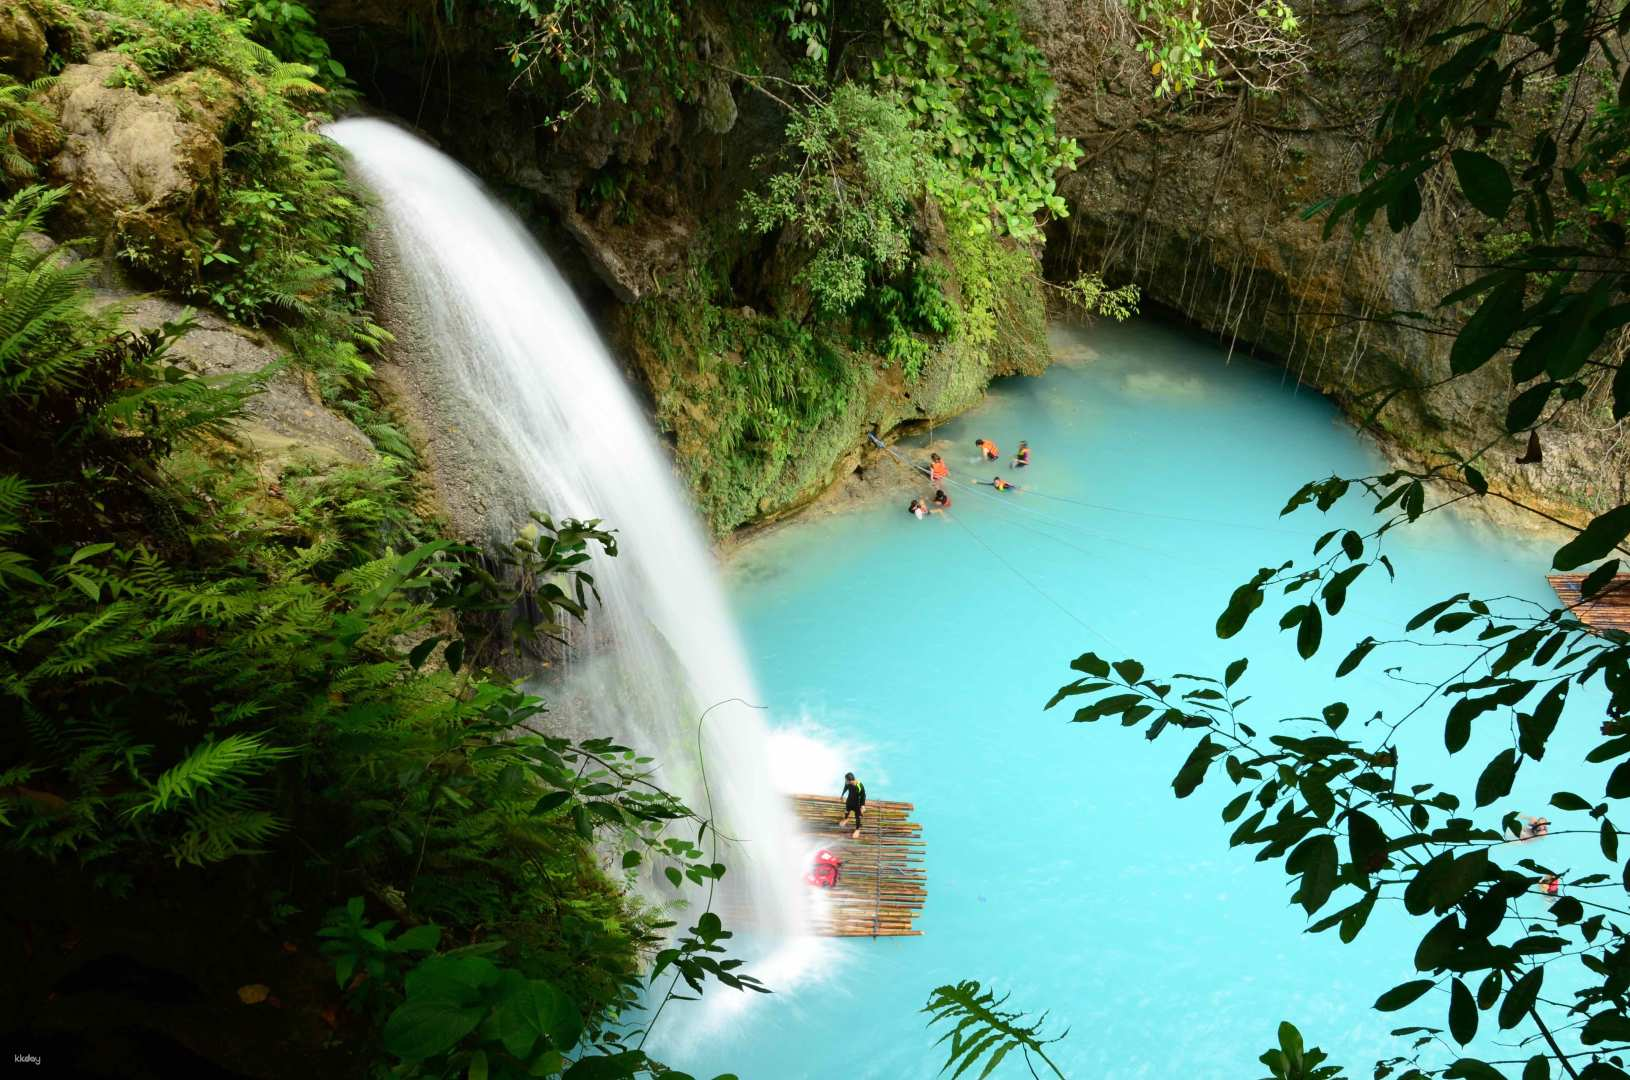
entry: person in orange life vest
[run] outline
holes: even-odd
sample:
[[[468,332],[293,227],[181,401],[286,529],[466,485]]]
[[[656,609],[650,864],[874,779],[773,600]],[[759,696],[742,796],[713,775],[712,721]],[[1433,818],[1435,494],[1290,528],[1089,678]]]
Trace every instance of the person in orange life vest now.
[[[855,818],[855,827],[851,838],[859,839],[861,833],[863,808],[866,800],[864,785],[856,779],[853,772],[845,773],[845,784],[840,796],[845,800],[845,812],[840,821],[840,826],[845,823],[851,812]]]
[[[942,513],[949,509],[952,504],[952,501],[943,490],[937,490],[932,500],[932,504],[929,508],[931,512]]]
[[[997,460],[999,453],[997,446],[992,442],[983,438],[975,439],[975,445],[981,452],[987,460],[992,461]]]
[[[1021,440],[1017,454],[1012,463],[1013,468],[1020,468],[1027,467],[1030,462],[1030,452],[1027,441]]]
[[[924,519],[929,511],[923,498],[914,498],[911,502],[908,508],[909,512],[918,519]]]
[[[1004,492],[1014,490],[1018,490],[1016,486],[998,476],[993,479],[991,484],[996,490]]]

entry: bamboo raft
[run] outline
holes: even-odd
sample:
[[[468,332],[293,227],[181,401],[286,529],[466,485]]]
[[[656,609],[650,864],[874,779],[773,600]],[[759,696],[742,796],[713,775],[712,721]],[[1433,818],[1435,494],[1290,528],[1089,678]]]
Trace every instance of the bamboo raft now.
[[[817,935],[841,937],[920,936],[922,932],[913,926],[926,901],[925,845],[919,824],[909,819],[913,803],[869,801],[863,810],[864,825],[859,839],[852,838],[852,817],[844,827],[838,824],[845,811],[839,797],[816,795],[791,795],[790,802],[800,828],[811,849],[826,848],[842,862],[838,883],[834,888],[807,887],[811,900],[811,923]]]
[[[1581,585],[1586,575],[1570,573],[1548,575],[1548,581],[1564,605],[1572,609],[1572,614],[1588,626],[1597,630],[1611,630],[1630,631],[1630,575],[1618,574],[1594,599],[1580,602]]]

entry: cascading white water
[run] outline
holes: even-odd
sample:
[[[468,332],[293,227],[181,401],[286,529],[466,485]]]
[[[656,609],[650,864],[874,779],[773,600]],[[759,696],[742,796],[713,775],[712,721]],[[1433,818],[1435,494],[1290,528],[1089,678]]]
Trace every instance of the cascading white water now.
[[[769,779],[767,728],[757,712],[738,704],[721,704],[708,716],[698,763],[697,723],[702,711],[730,699],[759,700],[711,559],[669,463],[600,337],[568,285],[520,223],[457,163],[401,128],[375,119],[349,119],[327,126],[325,133],[351,153],[359,179],[376,193],[399,288],[436,374],[436,390],[463,400],[440,401],[479,456],[505,477],[510,502],[488,510],[489,539],[504,540],[525,525],[524,508],[541,509],[555,517],[599,518],[618,532],[620,555],[593,568],[604,603],[589,613],[591,645],[573,648],[566,677],[550,691],[584,732],[611,736],[658,758],[663,780],[702,812],[710,801],[719,828],[742,842],[720,853],[737,890],[732,904],[747,904],[754,928],[793,938],[805,929],[800,859],[790,813]],[[701,789],[699,764],[705,764],[708,792]]]

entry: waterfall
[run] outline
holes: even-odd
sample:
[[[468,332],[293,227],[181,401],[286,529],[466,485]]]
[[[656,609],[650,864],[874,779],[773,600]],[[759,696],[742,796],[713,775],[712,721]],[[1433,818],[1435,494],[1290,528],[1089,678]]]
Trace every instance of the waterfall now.
[[[620,555],[592,567],[601,598],[547,691],[560,721],[585,734],[606,735],[658,759],[660,781],[704,814],[710,801],[719,829],[740,841],[721,850],[729,909],[743,911],[754,929],[782,940],[801,934],[804,921],[800,857],[790,812],[770,781],[768,730],[758,711],[727,700],[760,701],[703,536],[668,460],[606,347],[569,286],[519,221],[457,163],[399,127],[374,119],[347,119],[326,127],[326,134],[350,152],[358,179],[377,195],[391,288],[412,325],[417,365],[445,443],[436,465],[446,496],[450,467],[472,484],[490,485],[476,500],[492,542],[507,542],[525,523],[528,508],[556,517],[600,518],[618,533]],[[716,704],[705,723],[698,762],[697,718]],[[660,878],[651,887],[675,895]]]

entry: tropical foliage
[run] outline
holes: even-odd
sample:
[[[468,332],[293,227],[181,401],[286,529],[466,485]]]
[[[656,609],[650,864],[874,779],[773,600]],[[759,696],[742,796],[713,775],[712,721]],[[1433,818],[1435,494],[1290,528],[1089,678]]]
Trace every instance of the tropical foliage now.
[[[874,280],[900,272],[912,252],[913,205],[923,196],[932,162],[903,105],[894,96],[878,94],[846,82],[826,101],[816,101],[793,112],[787,130],[791,160],[787,170],[771,176],[763,193],[749,192],[743,200],[744,227],[762,233],[788,227],[810,256],[797,276],[824,310],[841,313],[856,305]]]
[[[544,703],[486,670],[499,651],[561,635],[563,622],[592,616],[591,549],[615,554],[615,537],[595,524],[538,516],[504,556],[503,579],[414,515],[394,465],[290,464],[269,485],[237,442],[233,420],[269,373],[228,378],[201,375],[172,351],[185,323],[139,332],[118,330],[117,312],[94,306],[87,284],[96,267],[31,240],[63,193],[30,187],[0,206],[0,583],[0,688],[16,721],[0,734],[0,849],[8,859],[74,864],[95,887],[131,903],[133,884],[167,865],[229,866],[285,910],[322,911],[341,882],[367,882],[368,896],[348,899],[321,934],[351,1009],[378,1025],[380,1049],[408,1073],[485,1067],[491,1075],[546,1075],[584,1057],[616,1063],[619,1077],[658,1067],[626,1045],[628,1017],[640,1006],[641,962],[673,924],[628,888],[644,872],[672,886],[712,884],[725,872],[710,850],[668,831],[673,824],[707,825],[651,781],[652,761],[606,739],[568,740],[540,726]],[[659,955],[658,969],[747,991],[758,986],[722,953],[729,933],[707,913]],[[310,859],[317,870],[273,891],[255,877],[268,856],[280,867]],[[599,849],[619,851],[615,871],[601,865]]]
[[[1137,0],[1130,6],[1139,30],[1138,52],[1147,60],[1156,98],[1233,96],[1244,93],[1268,94],[1281,91],[1306,72],[1311,48],[1303,36],[1300,19],[1286,0],[1210,0],[1199,4],[1174,0]]]
[[[896,0],[888,5],[887,46],[872,68],[879,85],[900,95],[939,166],[930,173],[931,190],[949,217],[976,233],[991,229],[1023,242],[1038,241],[1045,220],[1067,216],[1067,208],[1055,185],[1059,175],[1072,169],[1083,153],[1073,140],[1059,136],[1053,109],[1058,94],[1041,51],[1022,36],[1016,6],[991,0]]]
[[[564,104],[549,120],[556,125],[566,123],[586,107],[602,105],[625,109],[629,122],[662,117],[675,102],[686,100],[699,63],[683,32],[682,6],[659,0],[489,0],[519,18],[520,30],[507,47],[518,80],[539,85]]]

